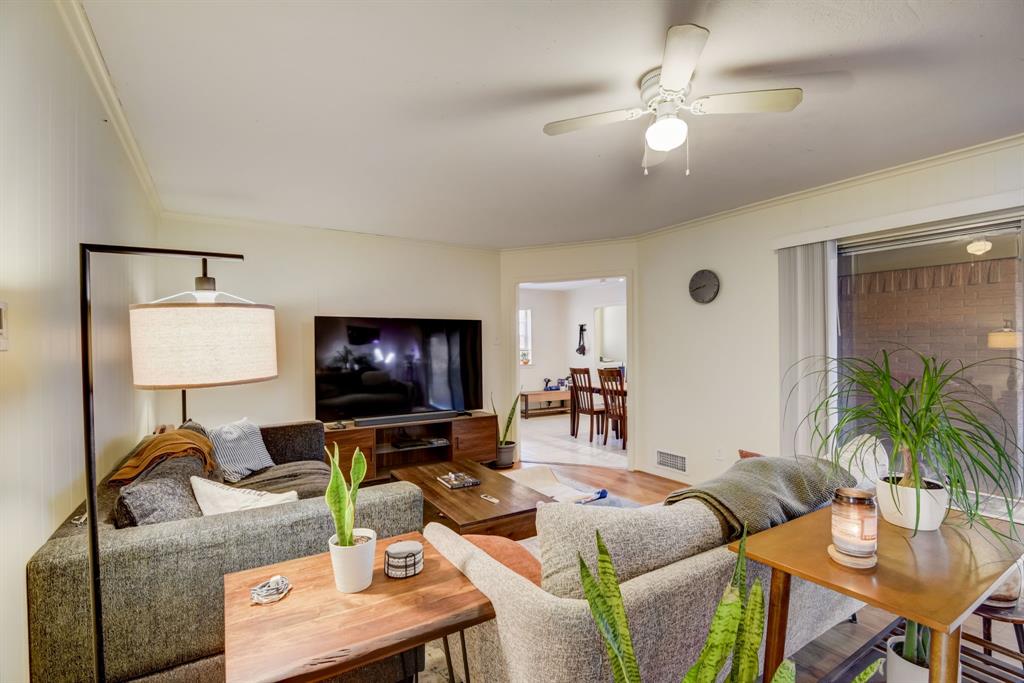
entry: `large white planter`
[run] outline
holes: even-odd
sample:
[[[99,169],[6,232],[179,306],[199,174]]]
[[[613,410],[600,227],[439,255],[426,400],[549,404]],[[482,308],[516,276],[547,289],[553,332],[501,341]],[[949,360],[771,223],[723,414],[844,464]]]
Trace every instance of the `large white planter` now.
[[[376,535],[373,530],[362,528],[353,529],[353,537],[365,536],[371,538],[368,542],[346,547],[336,545],[337,535],[332,536],[329,540],[329,546],[336,587],[338,591],[345,593],[354,593],[359,592],[369,587],[372,582],[376,543]]]
[[[920,504],[920,518],[915,520],[917,513],[916,491],[913,487],[892,486],[883,478],[877,482],[876,498],[881,515],[889,523],[908,529],[914,529],[917,520],[916,528],[920,531],[933,531],[938,529],[945,517],[949,504],[949,495],[945,488],[921,489]],[[902,475],[892,475],[897,480]]]
[[[928,683],[928,668],[918,666],[902,658],[893,648],[897,644],[901,644],[905,641],[903,636],[890,638],[887,642],[885,672],[886,680],[899,683]]]

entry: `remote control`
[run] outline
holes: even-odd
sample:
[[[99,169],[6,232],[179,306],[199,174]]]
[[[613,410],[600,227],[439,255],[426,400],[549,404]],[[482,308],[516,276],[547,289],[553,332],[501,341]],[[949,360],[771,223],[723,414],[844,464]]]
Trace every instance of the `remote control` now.
[[[481,494],[481,498],[493,504],[499,504],[500,500],[488,494]]]

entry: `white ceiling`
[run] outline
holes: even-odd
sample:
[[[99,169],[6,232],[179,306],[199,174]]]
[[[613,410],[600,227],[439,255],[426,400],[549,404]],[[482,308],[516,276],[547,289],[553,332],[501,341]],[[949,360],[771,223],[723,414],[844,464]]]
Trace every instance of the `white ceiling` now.
[[[1024,131],[1024,0],[975,2],[839,0],[760,2],[275,2],[84,0],[88,16],[166,210],[307,225],[494,247],[570,242],[632,235],[745,204]],[[551,120],[637,105],[637,78],[660,63],[667,26],[690,21],[710,28],[710,39],[694,77],[692,95],[787,86],[804,87],[805,102],[792,114],[689,117],[692,173],[684,177],[680,156],[642,176],[642,120],[550,138],[540,128]]]

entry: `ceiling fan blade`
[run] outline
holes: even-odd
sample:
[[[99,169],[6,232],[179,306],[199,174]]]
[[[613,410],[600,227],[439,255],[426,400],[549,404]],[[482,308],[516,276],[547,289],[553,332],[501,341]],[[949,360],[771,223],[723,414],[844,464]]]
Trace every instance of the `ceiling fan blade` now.
[[[692,102],[689,110],[695,115],[777,112],[787,112],[793,110],[803,100],[803,91],[799,88],[786,88],[788,89],[767,90],[721,94],[702,97]]]
[[[642,168],[647,169],[660,164],[668,159],[668,152],[657,151],[652,149],[645,143],[645,149],[642,161]]]
[[[632,108],[595,114],[552,122],[545,125],[542,131],[548,135],[558,135],[586,128],[604,125],[638,118],[646,111],[641,108]]]
[[[673,26],[668,30],[659,83],[664,90],[676,92],[685,90],[690,81],[700,56],[709,37],[709,31],[705,28],[691,24]]]

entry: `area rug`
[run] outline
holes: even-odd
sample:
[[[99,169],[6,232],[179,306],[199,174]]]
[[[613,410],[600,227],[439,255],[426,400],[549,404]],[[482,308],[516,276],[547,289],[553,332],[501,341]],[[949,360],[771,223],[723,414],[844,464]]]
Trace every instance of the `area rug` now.
[[[533,489],[560,502],[577,502],[592,496],[595,492],[595,488],[555,473],[550,467],[527,467],[520,469],[500,472],[506,476],[523,485]],[[628,508],[640,507],[640,504],[620,497],[609,492],[605,497],[585,504],[593,506]]]

